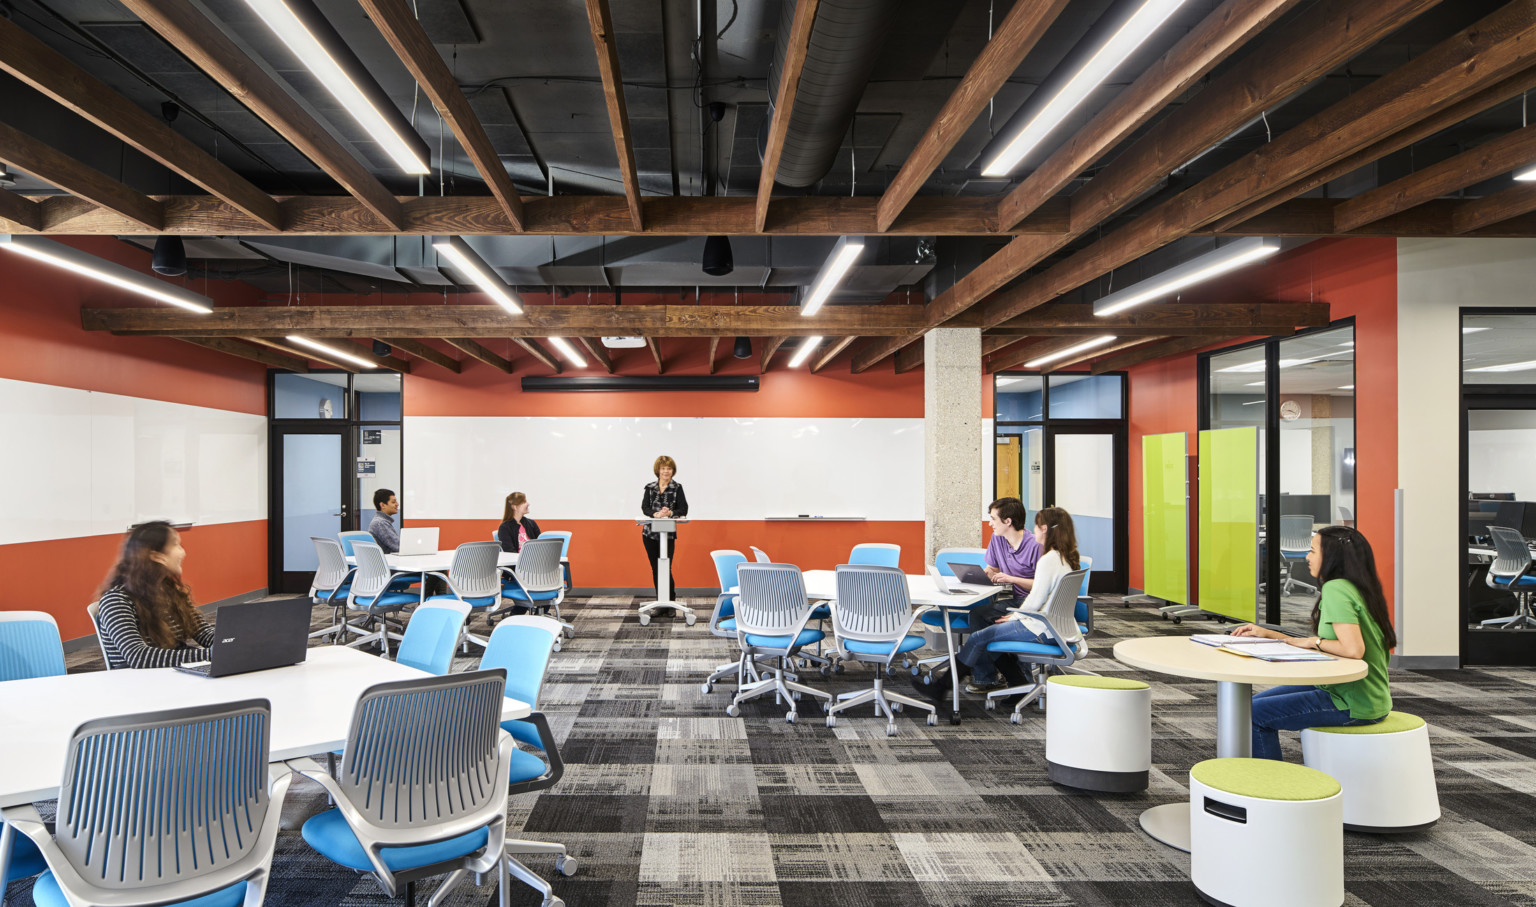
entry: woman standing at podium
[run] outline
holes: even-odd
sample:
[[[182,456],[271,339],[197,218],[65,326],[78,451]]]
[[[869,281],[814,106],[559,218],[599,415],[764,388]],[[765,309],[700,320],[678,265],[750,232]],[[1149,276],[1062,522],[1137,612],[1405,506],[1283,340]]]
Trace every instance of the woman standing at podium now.
[[[687,517],[688,505],[682,485],[675,481],[676,463],[670,456],[658,456],[653,465],[653,470],[656,480],[647,484],[643,489],[641,511],[645,516],[659,519]],[[658,562],[660,555],[661,533],[654,531],[649,523],[641,526],[643,541],[651,567],[653,580],[659,598]],[[668,578],[669,598],[675,597],[675,587],[672,583],[670,561],[676,559],[676,533],[672,532],[668,541],[669,574]]]

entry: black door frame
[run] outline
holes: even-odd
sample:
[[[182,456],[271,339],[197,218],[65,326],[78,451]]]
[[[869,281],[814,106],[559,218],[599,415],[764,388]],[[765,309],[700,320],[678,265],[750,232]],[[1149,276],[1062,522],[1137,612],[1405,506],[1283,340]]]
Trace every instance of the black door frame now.
[[[269,483],[270,509],[268,551],[268,590],[274,593],[295,593],[307,590],[313,578],[313,571],[283,571],[284,529],[285,517],[282,490],[283,462],[283,439],[290,435],[333,435],[341,439],[341,455],[337,464],[340,495],[340,524],[343,531],[349,528],[348,518],[356,513],[353,486],[347,465],[352,462],[356,427],[346,420],[285,420],[271,422],[269,433]]]

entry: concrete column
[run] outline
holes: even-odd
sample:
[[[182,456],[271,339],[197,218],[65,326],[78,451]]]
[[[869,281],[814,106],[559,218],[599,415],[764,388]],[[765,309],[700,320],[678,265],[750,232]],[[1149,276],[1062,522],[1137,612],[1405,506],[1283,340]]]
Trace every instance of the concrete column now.
[[[981,514],[985,503],[982,471],[983,447],[981,410],[982,380],[981,331],[973,328],[940,328],[928,332],[924,337],[925,563],[930,563],[938,549],[949,547],[980,547],[982,538]]]

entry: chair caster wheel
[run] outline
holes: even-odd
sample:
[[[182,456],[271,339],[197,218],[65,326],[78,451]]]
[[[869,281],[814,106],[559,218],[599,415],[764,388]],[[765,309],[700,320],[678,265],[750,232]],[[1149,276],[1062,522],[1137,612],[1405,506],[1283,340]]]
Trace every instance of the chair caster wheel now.
[[[557,858],[556,865],[556,869],[563,875],[567,877],[574,876],[578,868],[577,860],[568,856]]]
[[[541,907],[565,907],[564,901],[557,897],[551,896],[551,897],[543,901]]]
[[[558,638],[557,638],[553,646],[553,651],[558,652],[562,651],[562,646]]]
[[[960,715],[957,713],[951,715],[949,720],[951,725],[960,725],[962,720]]]
[[[819,670],[820,675],[825,678],[831,676],[832,672],[832,667],[823,664]]]
[[[741,711],[737,705],[733,704],[726,707],[726,714],[730,717],[740,717]]]
[[[996,701],[990,698],[985,701],[985,709],[989,711],[995,710],[996,705]]]
[[[1181,617],[1173,617],[1172,622],[1176,625],[1181,624]]]
[[[901,712],[903,708],[903,704],[898,702],[899,703],[891,703],[890,708],[895,712]]]
[[[931,713],[927,716],[926,723],[927,726],[932,727],[937,725],[937,718],[936,713]]]
[[[825,720],[826,727],[831,728],[836,728],[836,715],[828,715]]]
[[[645,626],[649,625],[650,621],[650,615],[646,614],[640,614],[639,617],[639,622],[641,626]]]
[[[886,728],[886,736],[891,737],[896,736],[897,730],[895,724],[888,724]]]
[[[836,674],[843,674],[845,671],[845,666],[840,662],[833,665],[833,672]]]
[[[567,639],[574,638],[574,629],[570,627],[563,627],[562,632],[563,636]]]
[[[913,665],[911,668],[911,672],[912,676],[916,677],[920,675],[920,665]]]
[[[801,692],[793,692],[791,695],[792,700],[797,702],[801,700],[802,696]]]
[[[688,614],[685,618],[685,625],[689,627],[695,626],[696,621],[696,616],[693,614]]]
[[[708,694],[712,693],[713,687],[712,683],[705,682],[701,687],[703,693]]]
[[[1010,713],[1010,723],[1017,725],[1022,723],[1022,719],[1020,713],[1016,712]]]
[[[798,716],[797,712],[791,711],[786,714],[785,719],[786,723],[790,724],[794,724]]]
[[[931,686],[933,682],[932,673],[922,676],[922,681],[925,686]]]

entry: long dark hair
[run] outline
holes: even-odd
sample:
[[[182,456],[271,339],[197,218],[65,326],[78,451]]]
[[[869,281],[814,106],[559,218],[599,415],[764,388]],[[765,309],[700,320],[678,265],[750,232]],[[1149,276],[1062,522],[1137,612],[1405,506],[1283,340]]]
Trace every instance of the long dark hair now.
[[[1320,541],[1321,561],[1318,578],[1322,584],[1337,579],[1347,580],[1354,585],[1361,595],[1371,616],[1381,631],[1385,648],[1390,650],[1396,647],[1398,642],[1388,611],[1382,584],[1379,577],[1372,548],[1362,533],[1353,528],[1341,526],[1328,526],[1317,531]],[[1314,636],[1320,624],[1321,600],[1321,596],[1311,615]]]
[[[1075,536],[1075,528],[1070,514],[1063,508],[1052,506],[1037,511],[1034,525],[1046,528],[1046,537],[1042,547],[1042,554],[1056,550],[1072,571],[1080,568],[1080,557]]]
[[[167,549],[176,531],[168,522],[153,521],[133,526],[123,542],[118,559],[102,586],[102,592],[121,586],[132,602],[140,628],[149,641],[159,648],[177,648],[181,641],[177,633],[191,635],[204,623],[193,605],[190,588],[176,575],[151,556]]]

